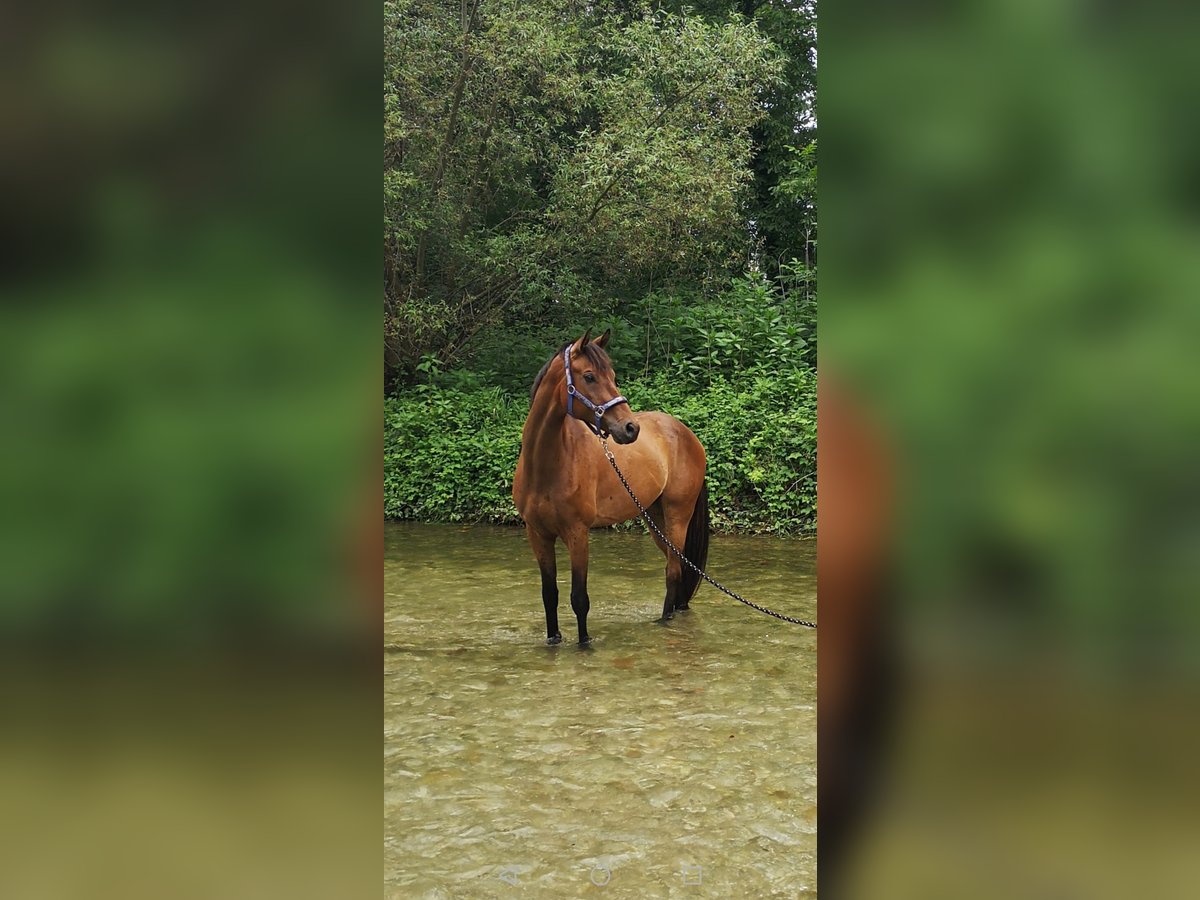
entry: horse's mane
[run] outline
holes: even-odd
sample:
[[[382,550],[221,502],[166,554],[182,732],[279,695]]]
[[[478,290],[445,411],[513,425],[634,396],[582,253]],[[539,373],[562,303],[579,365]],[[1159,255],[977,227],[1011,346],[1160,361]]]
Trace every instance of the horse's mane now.
[[[555,360],[561,357],[565,348],[575,342],[569,341],[558,348],[557,352],[543,365],[533,382],[530,394],[530,400],[531,404],[548,370]],[[603,349],[594,343],[588,343],[582,348],[594,366],[602,369],[606,365],[611,366],[611,362]]]

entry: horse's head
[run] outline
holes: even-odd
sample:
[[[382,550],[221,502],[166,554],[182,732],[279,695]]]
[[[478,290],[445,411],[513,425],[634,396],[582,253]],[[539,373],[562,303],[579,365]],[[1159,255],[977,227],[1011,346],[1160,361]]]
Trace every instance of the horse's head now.
[[[610,330],[590,341],[590,328],[582,337],[567,348],[564,354],[564,365],[570,365],[567,372],[568,408],[571,415],[610,434],[619,445],[631,443],[638,438],[639,426],[634,419],[629,404],[620,395],[615,382],[615,375],[610,359],[605,351],[610,335]]]

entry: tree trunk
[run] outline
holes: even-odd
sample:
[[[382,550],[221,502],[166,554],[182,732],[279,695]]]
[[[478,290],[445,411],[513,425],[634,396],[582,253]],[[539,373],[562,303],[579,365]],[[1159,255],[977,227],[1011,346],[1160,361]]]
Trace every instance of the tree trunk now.
[[[473,3],[468,17],[464,0],[463,9],[464,34],[461,55],[462,61],[452,91],[452,98],[445,131],[434,172],[431,196],[436,200],[443,180],[451,149],[454,143],[461,104],[466,82],[476,60],[468,54],[468,40],[473,28],[477,2]],[[422,232],[418,240],[414,269],[414,284],[420,286],[425,271],[429,232],[428,226]]]

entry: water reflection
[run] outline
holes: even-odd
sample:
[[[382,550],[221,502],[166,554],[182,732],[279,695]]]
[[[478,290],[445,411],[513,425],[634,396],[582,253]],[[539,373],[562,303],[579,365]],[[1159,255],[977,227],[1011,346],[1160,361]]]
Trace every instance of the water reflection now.
[[[389,897],[561,897],[599,891],[610,897],[707,896],[816,896],[816,639],[812,631],[769,619],[702,585],[691,608],[665,626],[654,623],[663,602],[663,559],[647,536],[593,532],[589,580],[591,648],[545,646],[539,576],[520,529],[393,524],[386,530],[384,703],[385,895]],[[802,618],[815,618],[815,544],[772,538],[713,536],[709,571],[749,598]],[[560,545],[560,619],[565,637],[574,634],[565,551]]]

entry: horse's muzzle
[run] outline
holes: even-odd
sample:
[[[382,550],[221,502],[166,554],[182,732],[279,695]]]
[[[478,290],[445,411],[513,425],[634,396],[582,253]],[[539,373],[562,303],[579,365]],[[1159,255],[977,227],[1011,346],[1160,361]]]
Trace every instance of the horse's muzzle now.
[[[620,423],[611,431],[611,435],[614,441],[619,444],[628,444],[634,442],[637,438],[641,427],[632,418],[622,423]]]

